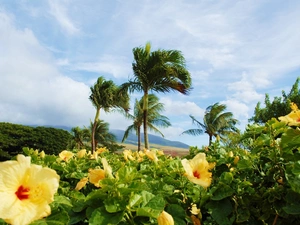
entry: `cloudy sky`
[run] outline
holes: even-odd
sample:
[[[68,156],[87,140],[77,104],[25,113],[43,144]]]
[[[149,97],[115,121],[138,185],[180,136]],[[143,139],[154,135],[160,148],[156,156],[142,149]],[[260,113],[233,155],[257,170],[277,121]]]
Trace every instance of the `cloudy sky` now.
[[[85,0],[43,0],[39,1],[21,0],[0,0],[0,121],[29,125],[43,125],[86,126],[96,113],[89,99],[90,89],[100,75],[120,85],[132,77],[133,48],[143,46],[149,41],[152,45],[152,50],[163,49],[173,49],[180,50],[186,58],[187,67],[191,74],[193,83],[193,91],[187,96],[175,93],[157,94],[165,106],[164,115],[169,117],[173,127],[161,130],[167,139],[180,141],[193,146],[208,145],[208,137],[204,135],[199,136],[179,135],[185,130],[196,127],[188,115],[192,115],[201,121],[206,107],[217,102],[227,104],[227,110],[232,112],[239,121],[242,131],[253,113],[256,102],[264,100],[265,93],[269,93],[271,97],[280,96],[282,90],[289,91],[300,74],[300,0],[227,0],[223,1],[201,0],[129,0],[125,1]],[[125,129],[131,123],[118,113],[102,113],[100,118],[109,123],[111,129]],[[134,93],[131,99],[140,98],[141,93]]]

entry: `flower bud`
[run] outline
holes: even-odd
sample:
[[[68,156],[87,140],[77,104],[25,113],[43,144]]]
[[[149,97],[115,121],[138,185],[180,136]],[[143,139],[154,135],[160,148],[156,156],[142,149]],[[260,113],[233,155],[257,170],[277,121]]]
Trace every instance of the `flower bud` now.
[[[158,225],[174,225],[174,220],[172,216],[168,213],[164,211],[159,215],[158,219],[157,217]]]

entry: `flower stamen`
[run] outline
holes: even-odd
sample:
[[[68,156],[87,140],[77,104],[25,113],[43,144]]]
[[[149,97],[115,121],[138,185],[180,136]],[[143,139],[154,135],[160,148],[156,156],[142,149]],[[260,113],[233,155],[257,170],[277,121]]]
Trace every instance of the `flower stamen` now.
[[[28,188],[26,188],[21,185],[15,193],[16,195],[19,199],[20,200],[24,200],[29,198],[29,193],[30,189]]]
[[[197,171],[193,171],[194,178],[195,177],[197,177],[195,178],[200,179],[200,173],[196,170]]]

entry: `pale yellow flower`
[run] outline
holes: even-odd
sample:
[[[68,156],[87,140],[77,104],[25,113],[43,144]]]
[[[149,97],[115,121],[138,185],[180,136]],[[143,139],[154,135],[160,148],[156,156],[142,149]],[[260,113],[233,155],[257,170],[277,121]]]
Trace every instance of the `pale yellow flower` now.
[[[229,157],[233,157],[234,155],[232,151],[231,150],[228,154]]]
[[[90,159],[95,159],[97,162],[98,158],[98,153],[95,151],[94,153],[90,155]]]
[[[200,209],[198,209],[196,204],[192,204],[192,206],[190,212],[194,215],[198,215],[200,213]]]
[[[106,176],[110,178],[113,178],[112,172],[112,168],[111,167],[108,163],[106,159],[107,158],[102,158],[101,160],[105,173]]]
[[[43,158],[45,157],[45,152],[43,151],[40,152],[40,157]]]
[[[240,156],[235,156],[234,161],[235,166],[238,162],[240,158],[238,157]]]
[[[132,153],[132,151],[130,150],[124,150],[123,153],[124,158],[127,162],[129,160],[133,161],[134,159]]]
[[[54,199],[54,194],[56,193],[59,186],[59,177],[54,170],[37,165],[31,164],[30,159],[32,158],[21,155],[17,155],[17,161],[13,160],[2,162],[0,164],[0,197],[1,201],[0,208],[0,217],[7,223],[17,225],[26,225],[31,223],[32,221],[40,219],[51,214],[51,209],[49,205]]]
[[[99,155],[100,154],[104,152],[108,152],[108,151],[106,147],[99,147],[101,148],[97,148],[96,151]]]
[[[88,182],[88,178],[85,177],[81,179],[77,184],[75,188],[75,190],[79,190],[78,191],[82,189],[84,186],[85,188],[86,183]]]
[[[158,223],[158,225],[174,225],[174,220],[172,216],[168,213],[166,211],[162,211],[162,212],[157,219]]]
[[[89,169],[88,174],[89,182],[93,184],[97,187],[101,187],[100,186],[99,182],[105,178],[105,171],[102,169]]]
[[[81,158],[85,157],[86,153],[87,155],[87,150],[85,149],[83,149],[77,152],[77,158]]]
[[[155,151],[145,150],[144,152],[149,159],[155,162],[159,161],[158,160],[157,156]]]
[[[59,157],[63,160],[67,162],[68,161],[74,156],[74,153],[73,153],[69,151],[66,150],[62,151],[60,154],[59,152]]]
[[[292,112],[285,116],[282,116],[278,118],[280,121],[284,122],[290,126],[300,126],[300,111],[295,103],[291,103],[291,106]]]
[[[162,150],[157,150],[157,155],[161,156],[165,154],[164,153]]]
[[[298,110],[298,106],[293,102],[292,103],[291,101],[290,106],[292,110],[293,111],[297,111]]]
[[[106,177],[113,178],[112,172],[112,168],[109,165],[106,159],[104,158],[101,159],[103,166],[104,169],[89,169],[88,175],[89,179],[89,182],[93,184],[97,187],[99,187],[101,186],[99,182],[105,178]]]
[[[192,182],[199,185],[204,187],[205,188],[209,186],[210,186],[212,178],[212,173],[208,171],[213,168],[214,166],[215,165],[211,163],[209,164],[206,159],[206,155],[203,153],[198,153],[193,159],[189,160],[185,159],[181,160],[181,162],[185,170],[187,178]]]

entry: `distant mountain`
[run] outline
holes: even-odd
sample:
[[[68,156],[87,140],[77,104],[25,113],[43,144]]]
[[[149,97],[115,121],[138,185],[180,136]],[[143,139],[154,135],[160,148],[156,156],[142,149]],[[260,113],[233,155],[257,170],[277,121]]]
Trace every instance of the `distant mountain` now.
[[[189,145],[186,144],[178,141],[174,141],[168,140],[159,136],[148,134],[150,145],[152,144],[156,144],[164,146],[168,146],[180,148],[189,148]],[[109,131],[114,134],[116,137],[118,142],[121,142],[125,131],[123,130],[113,129]],[[132,144],[137,145],[138,142],[137,137],[134,133],[130,133],[128,136],[128,137],[124,143]],[[144,140],[143,133],[142,136],[142,143]]]
[[[159,136],[148,134],[150,145],[151,148],[151,144],[155,144],[164,146],[168,146],[180,148],[189,148],[189,145],[186,144],[178,141],[174,141],[168,140]],[[121,142],[125,131],[123,130],[115,129],[111,129],[110,132],[114,134],[116,136],[117,140],[117,142]],[[124,143],[126,143],[130,144],[137,145],[138,142],[137,137],[135,134],[136,133],[130,133],[128,137]],[[52,127],[54,128],[66,130],[70,132],[72,128],[73,127],[64,126],[60,126],[42,125],[45,127]],[[144,142],[144,137],[142,132],[142,142]],[[28,125],[32,127],[37,127],[37,125]]]

